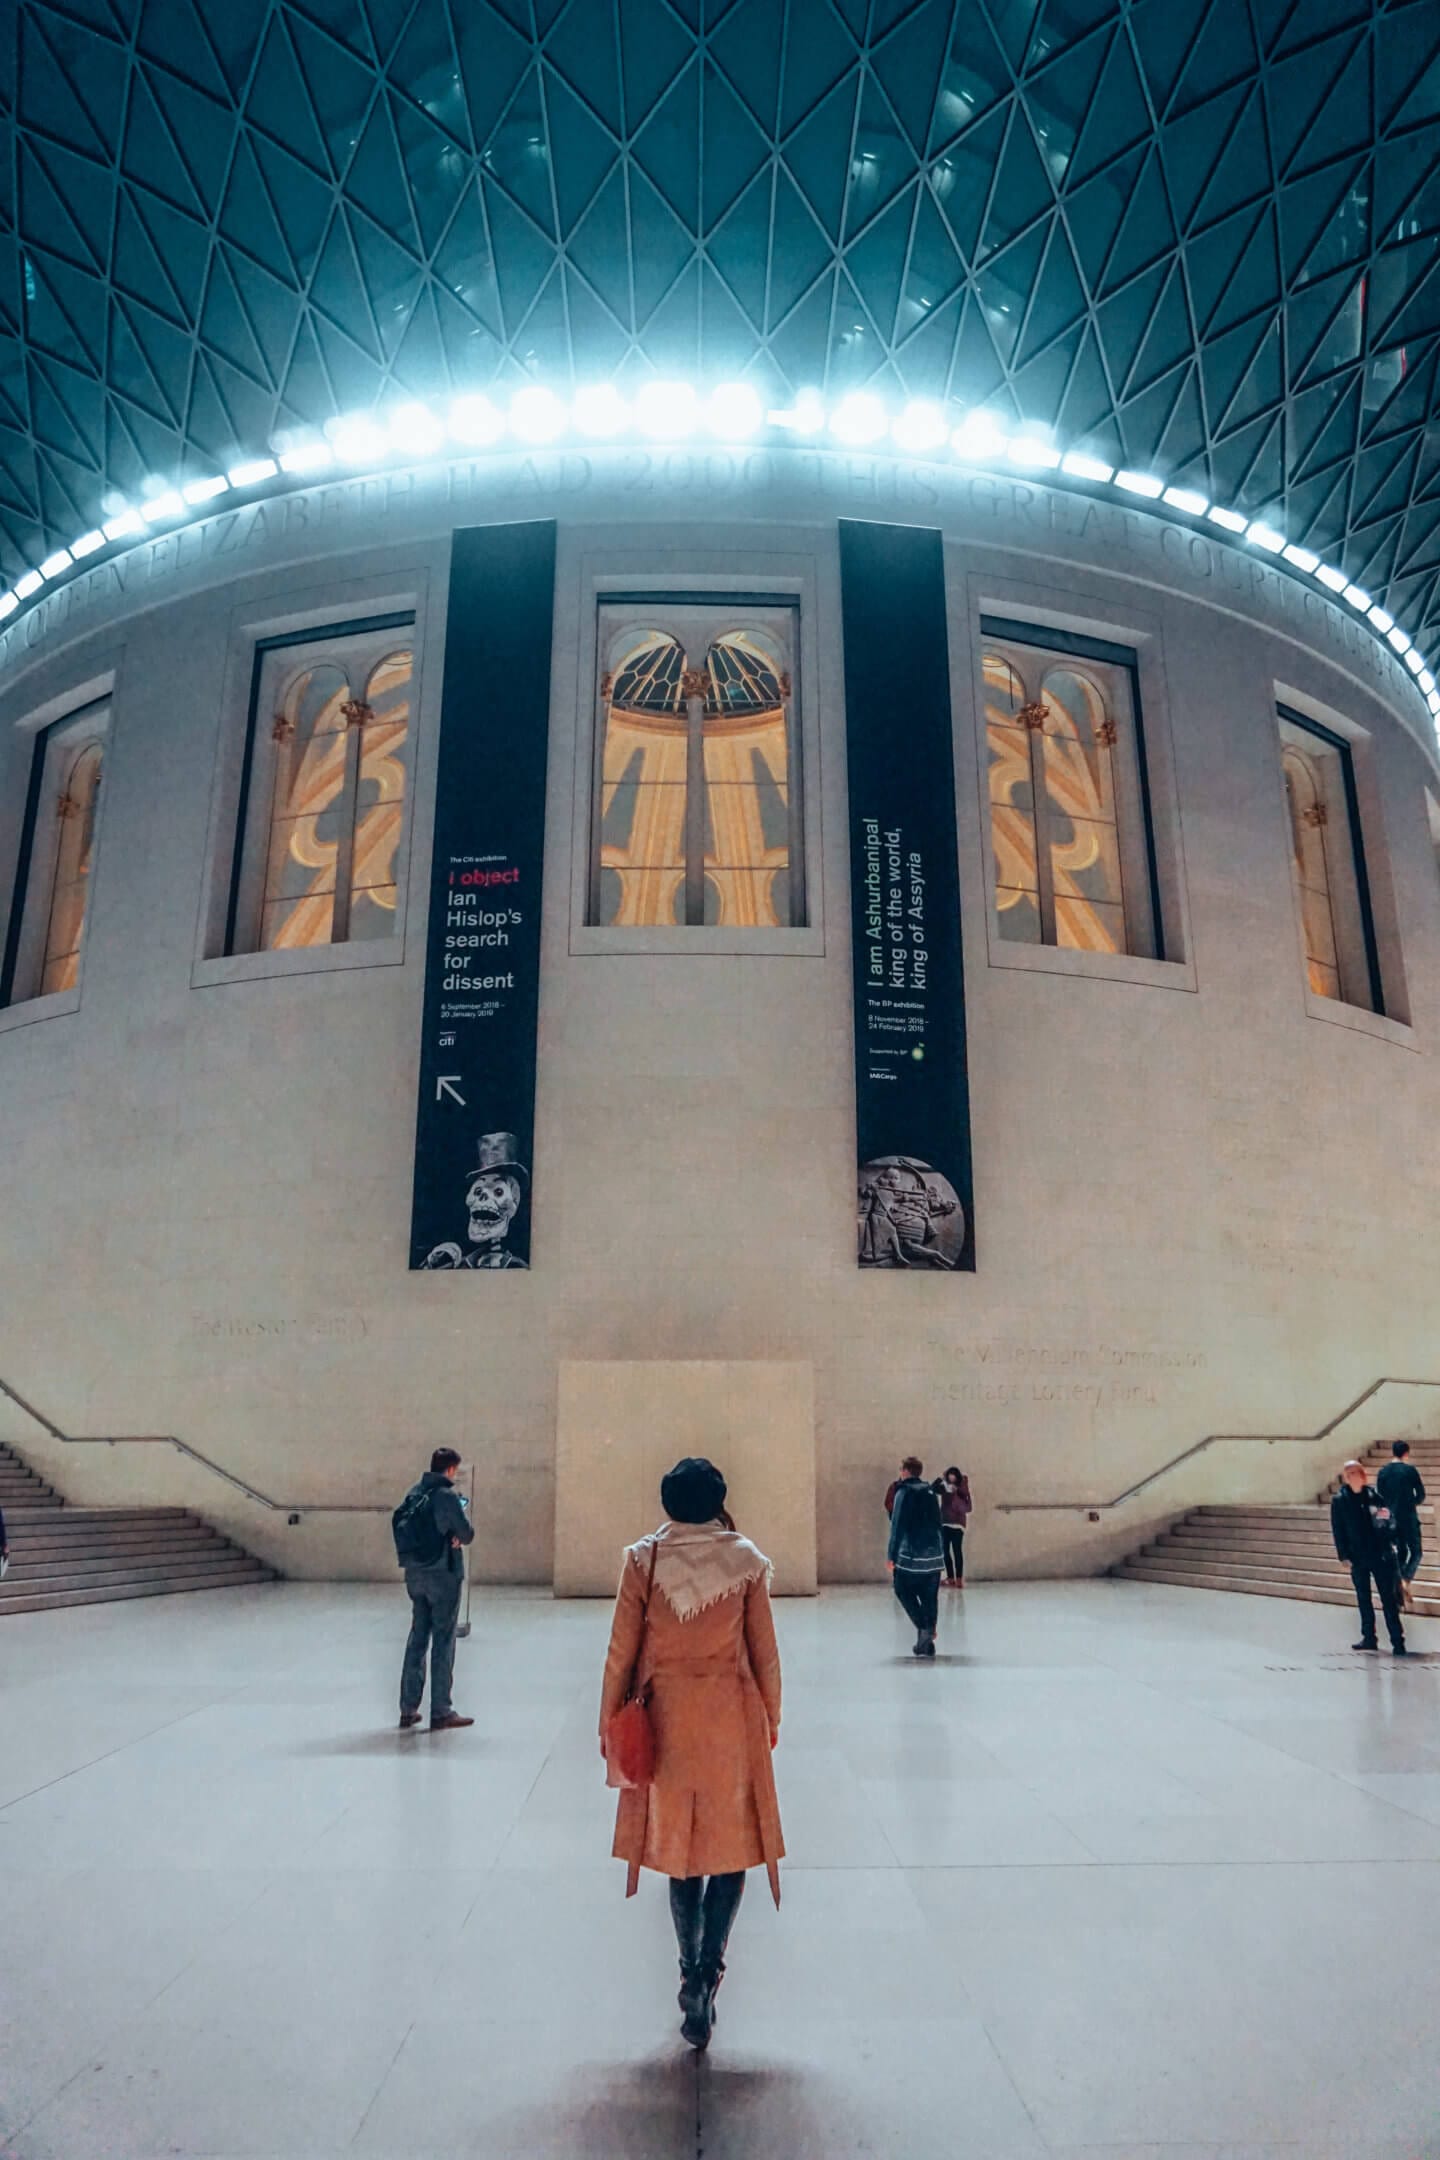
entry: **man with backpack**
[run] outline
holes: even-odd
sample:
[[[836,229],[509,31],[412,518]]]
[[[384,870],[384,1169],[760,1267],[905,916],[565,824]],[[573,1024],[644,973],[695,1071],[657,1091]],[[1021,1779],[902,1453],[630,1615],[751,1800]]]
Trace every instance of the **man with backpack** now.
[[[430,1666],[431,1732],[472,1726],[475,1719],[455,1713],[451,1699],[454,1650],[463,1580],[460,1548],[473,1542],[474,1529],[454,1485],[462,1459],[456,1450],[446,1447],[435,1449],[429,1468],[391,1516],[397,1560],[402,1567],[412,1606],[412,1623],[402,1670],[399,1730],[412,1731],[420,1721],[428,1649]]]
[[[1411,1586],[1422,1558],[1422,1536],[1418,1508],[1426,1500],[1426,1490],[1419,1472],[1407,1459],[1411,1448],[1406,1439],[1392,1441],[1392,1461],[1381,1468],[1374,1482],[1380,1499],[1389,1507],[1395,1520],[1401,1597],[1406,1608],[1413,1610],[1414,1602]]]

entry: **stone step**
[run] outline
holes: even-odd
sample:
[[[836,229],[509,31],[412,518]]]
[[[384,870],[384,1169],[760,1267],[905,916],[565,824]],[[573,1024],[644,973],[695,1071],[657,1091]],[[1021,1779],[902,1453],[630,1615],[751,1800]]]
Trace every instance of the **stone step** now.
[[[14,1599],[2,1595],[9,1589],[9,1577],[0,1589],[0,1616],[29,1613],[92,1604],[179,1593],[189,1594],[214,1589],[242,1587],[277,1580],[273,1571],[261,1569],[256,1562],[256,1572],[232,1578],[215,1574],[201,1578],[166,1576],[129,1583],[79,1589],[69,1588],[40,1590],[32,1588]]]
[[[217,1538],[199,1538],[88,1550],[80,1554],[52,1550],[12,1549],[6,1581],[25,1580],[62,1573],[70,1578],[95,1578],[142,1567],[195,1566],[233,1557],[236,1550]]]
[[[1127,1560],[1112,1571],[1120,1579],[1187,1587],[1210,1591],[1229,1591],[1255,1595],[1290,1598],[1299,1601],[1354,1606],[1353,1594],[1349,1590],[1295,1585],[1219,1575],[1198,1575],[1181,1567],[1167,1568]]]
[[[186,1509],[174,1507],[123,1507],[90,1509],[64,1505],[58,1510],[51,1506],[33,1506],[16,1509],[17,1519],[69,1523],[99,1523],[131,1521],[185,1520],[192,1519]]]
[[[128,1586],[160,1581],[171,1587],[203,1586],[211,1582],[273,1579],[259,1561],[232,1550],[228,1553],[204,1560],[159,1560],[153,1563],[131,1562],[82,1574],[68,1566],[40,1570],[18,1578],[13,1565],[0,1586],[0,1612],[12,1609],[15,1602],[33,1594]]]
[[[1192,1586],[1254,1591],[1258,1594],[1295,1596],[1302,1599],[1319,1598],[1326,1602],[1353,1603],[1353,1591],[1346,1576],[1338,1568],[1327,1572],[1266,1570],[1228,1564],[1222,1558],[1212,1562],[1198,1562],[1191,1559],[1143,1553],[1121,1564],[1114,1572],[1129,1579],[1172,1580],[1182,1579]],[[1425,1616],[1440,1616],[1440,1585],[1417,1585],[1415,1593],[1416,1611]]]

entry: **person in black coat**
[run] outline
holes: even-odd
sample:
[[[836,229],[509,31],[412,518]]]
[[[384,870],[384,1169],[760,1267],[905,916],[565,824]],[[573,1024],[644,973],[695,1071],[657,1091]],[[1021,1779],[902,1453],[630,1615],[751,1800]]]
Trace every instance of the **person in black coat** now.
[[[1364,1466],[1354,1459],[1343,1465],[1341,1486],[1331,1501],[1331,1527],[1338,1558],[1350,1567],[1362,1628],[1362,1638],[1352,1648],[1372,1652],[1378,1648],[1371,1584],[1378,1590],[1392,1649],[1397,1656],[1407,1654],[1400,1617],[1399,1569],[1393,1515],[1374,1487],[1367,1483]]]
[[[943,1564],[943,1546],[940,1504],[932,1484],[924,1479],[921,1459],[911,1456],[902,1463],[903,1474],[894,1491],[888,1557],[895,1595],[918,1631],[913,1652],[917,1657],[934,1658],[938,1617],[938,1595]]]
[[[1407,1608],[1414,1609],[1410,1586],[1418,1570],[1422,1554],[1422,1540],[1418,1509],[1427,1496],[1419,1471],[1407,1460],[1410,1450],[1408,1440],[1398,1439],[1392,1442],[1392,1462],[1383,1466],[1376,1477],[1376,1489],[1382,1501],[1390,1508],[1396,1524],[1401,1596]]]

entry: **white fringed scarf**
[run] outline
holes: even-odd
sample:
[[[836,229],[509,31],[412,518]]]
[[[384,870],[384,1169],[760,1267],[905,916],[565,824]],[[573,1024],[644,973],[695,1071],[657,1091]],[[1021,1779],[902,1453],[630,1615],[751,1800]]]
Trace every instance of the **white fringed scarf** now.
[[[664,1596],[678,1619],[685,1622],[755,1579],[773,1575],[772,1563],[749,1539],[712,1521],[703,1525],[668,1522],[629,1549],[639,1565],[648,1572],[652,1545],[656,1550],[654,1590]]]

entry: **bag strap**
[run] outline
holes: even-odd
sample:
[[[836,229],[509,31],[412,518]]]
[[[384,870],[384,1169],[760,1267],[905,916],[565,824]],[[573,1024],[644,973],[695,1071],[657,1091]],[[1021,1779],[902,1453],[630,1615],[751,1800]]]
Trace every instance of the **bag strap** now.
[[[658,1539],[652,1542],[646,1581],[646,1593],[642,1611],[642,1633],[626,1696],[643,1699],[643,1686],[649,1684],[640,1682],[648,1639],[648,1614],[653,1590],[656,1562],[658,1555]]]

